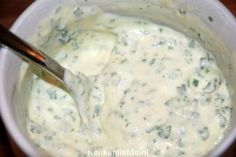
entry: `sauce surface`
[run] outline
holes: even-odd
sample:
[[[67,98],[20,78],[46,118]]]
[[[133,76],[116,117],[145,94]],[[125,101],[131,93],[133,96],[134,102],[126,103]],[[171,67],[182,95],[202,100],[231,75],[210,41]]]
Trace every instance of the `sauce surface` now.
[[[83,111],[92,127],[89,129],[84,127],[73,99],[63,87],[53,85],[37,76],[33,76],[33,85],[28,110],[27,128],[30,136],[38,146],[47,151],[53,156],[76,156],[80,157],[93,156],[166,156],[184,156],[188,157],[195,156],[203,156],[221,141],[228,126],[232,110],[230,97],[226,81],[216,63],[214,56],[207,50],[202,47],[197,40],[186,36],[166,26],[155,24],[144,19],[121,16],[109,13],[105,13],[94,7],[75,7],[64,6],[57,8],[49,18],[41,23],[33,41],[33,43],[43,51],[54,55],[55,59],[75,74],[82,72],[88,76],[92,83],[87,102],[84,106]]]

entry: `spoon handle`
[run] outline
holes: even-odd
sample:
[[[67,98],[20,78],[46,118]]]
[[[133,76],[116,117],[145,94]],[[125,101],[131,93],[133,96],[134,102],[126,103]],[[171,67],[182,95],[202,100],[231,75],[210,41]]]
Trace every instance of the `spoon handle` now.
[[[0,43],[1,43],[10,48],[14,50],[13,52],[20,57],[30,62],[35,63],[40,66],[45,70],[56,76],[59,80],[63,82],[64,73],[65,69],[57,62],[53,59],[45,54],[39,50],[38,50],[32,46],[28,43],[24,41],[18,37],[14,34],[9,31],[0,24]]]

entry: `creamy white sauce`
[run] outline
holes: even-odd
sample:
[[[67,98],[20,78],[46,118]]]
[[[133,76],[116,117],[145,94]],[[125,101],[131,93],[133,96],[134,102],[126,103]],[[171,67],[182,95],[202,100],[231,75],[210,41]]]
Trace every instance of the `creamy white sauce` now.
[[[65,68],[64,76],[63,80],[67,89],[74,101],[78,110],[77,112],[78,112],[81,119],[84,124],[84,127],[88,127],[88,122],[89,124],[88,117],[86,114],[86,112],[85,107],[89,100],[88,99],[91,92],[92,84],[89,79],[88,77],[81,73],[74,75],[70,70],[66,69]]]
[[[93,7],[82,7],[74,9],[70,7],[59,7],[52,16],[41,24],[33,43],[44,51],[56,54],[55,59],[75,74],[83,73],[89,76],[91,91],[87,96],[87,101],[79,110],[86,118],[88,123],[92,124],[93,130],[83,127],[76,105],[70,95],[62,87],[53,85],[35,76],[33,82],[31,98],[29,102],[27,124],[29,134],[38,146],[47,151],[53,156],[97,156],[109,156],[102,153],[120,150],[136,150],[140,154],[131,156],[197,156],[203,156],[221,141],[228,126],[232,109],[230,97],[226,82],[211,53],[200,45],[198,41],[165,26],[155,24],[143,19],[130,17],[125,17],[103,12]],[[77,84],[75,82],[73,88],[77,89]],[[119,156],[113,152],[110,156]],[[84,89],[78,89],[83,94]]]

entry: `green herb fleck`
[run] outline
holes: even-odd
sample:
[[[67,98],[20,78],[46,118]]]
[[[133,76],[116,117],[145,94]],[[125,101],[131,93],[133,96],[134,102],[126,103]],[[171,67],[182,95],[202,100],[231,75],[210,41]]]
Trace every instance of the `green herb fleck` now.
[[[41,132],[41,130],[37,127],[33,125],[31,125],[30,128],[31,133],[38,134],[42,133]]]
[[[125,90],[124,90],[123,94],[124,92],[124,95],[128,94],[131,90],[132,89],[127,89]]]
[[[168,50],[173,50],[175,48],[172,46],[168,46]]]
[[[188,45],[190,49],[191,48],[194,48],[195,46],[195,39],[191,39]]]
[[[146,62],[148,60],[145,58],[141,60],[143,61],[141,62]]]
[[[200,129],[199,128],[198,132],[200,136],[203,141],[207,140],[209,137],[209,131],[208,127],[204,127]]]
[[[185,155],[187,154],[183,151],[181,149],[178,153],[178,155]]]
[[[232,111],[232,109],[228,108],[230,109],[223,107],[219,109],[216,109],[215,112],[216,116],[216,120],[217,120],[219,125],[221,128],[225,128],[226,126],[227,119],[225,114],[227,114],[227,113]]]
[[[186,95],[187,91],[186,85],[184,84],[180,85],[182,86],[177,87],[177,90],[180,95]]]
[[[213,18],[210,16],[209,15],[208,20],[211,22],[213,22]]]
[[[51,141],[52,139],[52,137],[50,136],[44,136],[44,139],[47,141]]]
[[[199,81],[196,79],[195,78],[192,82],[192,85],[196,87],[199,85]]]
[[[128,63],[128,59],[126,58],[122,60],[121,59],[120,64],[123,64]]]
[[[153,60],[152,58],[149,64],[149,65],[153,66],[151,65],[155,64],[156,60],[154,57]]]
[[[61,6],[60,6],[56,8],[55,12],[56,14],[60,12],[62,8]]]
[[[99,116],[101,111],[100,105],[96,105],[94,108],[94,112],[93,117],[94,118]]]
[[[170,135],[172,127],[171,125],[161,125],[159,126],[155,126],[149,130],[146,131],[146,133],[149,133],[156,132],[158,136],[164,139],[168,139]]]
[[[78,7],[76,7],[73,12],[74,15],[78,18],[84,14],[84,12]]]
[[[212,88],[212,82],[208,82],[207,85],[202,89],[205,90],[206,90],[210,88],[211,86]],[[215,85],[214,86],[215,88]]]
[[[56,100],[57,98],[57,92],[54,90],[48,90],[46,91],[48,95],[51,100]]]
[[[197,35],[200,39],[201,35],[200,32],[199,34],[198,32]]]
[[[193,32],[196,32],[196,29],[191,27],[188,28]]]
[[[158,133],[159,137],[166,139],[168,139],[169,138],[172,127],[169,125],[168,126],[164,126],[160,127]]]
[[[182,15],[185,15],[186,13],[186,11],[182,9],[179,9],[179,13]]]

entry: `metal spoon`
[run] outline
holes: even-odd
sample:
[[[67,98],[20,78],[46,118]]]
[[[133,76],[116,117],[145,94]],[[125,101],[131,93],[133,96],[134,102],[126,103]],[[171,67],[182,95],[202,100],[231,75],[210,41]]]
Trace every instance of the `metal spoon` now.
[[[14,34],[9,31],[1,25],[0,26],[0,42],[5,45],[14,50],[16,50],[11,52],[13,52],[17,55],[29,61],[38,65],[48,72],[55,76],[57,79],[63,83],[64,83],[63,79],[64,79],[65,68],[60,65],[60,64],[50,57],[46,55],[46,54],[35,48],[28,43],[24,41],[18,37]]]
[[[63,67],[56,61],[41,51],[37,49],[25,41],[21,39],[14,34],[9,31],[1,25],[0,26],[0,43],[14,50],[13,52],[20,57],[27,60],[29,62],[37,65],[51,74],[66,86],[70,93],[72,97],[75,101],[78,109],[78,111],[83,122],[87,124],[89,122],[88,121],[85,115],[85,111],[84,107],[87,95],[83,94],[85,93],[89,93],[89,87],[90,85],[88,79],[84,74],[80,73],[76,76],[71,73],[70,70],[66,69]]]

